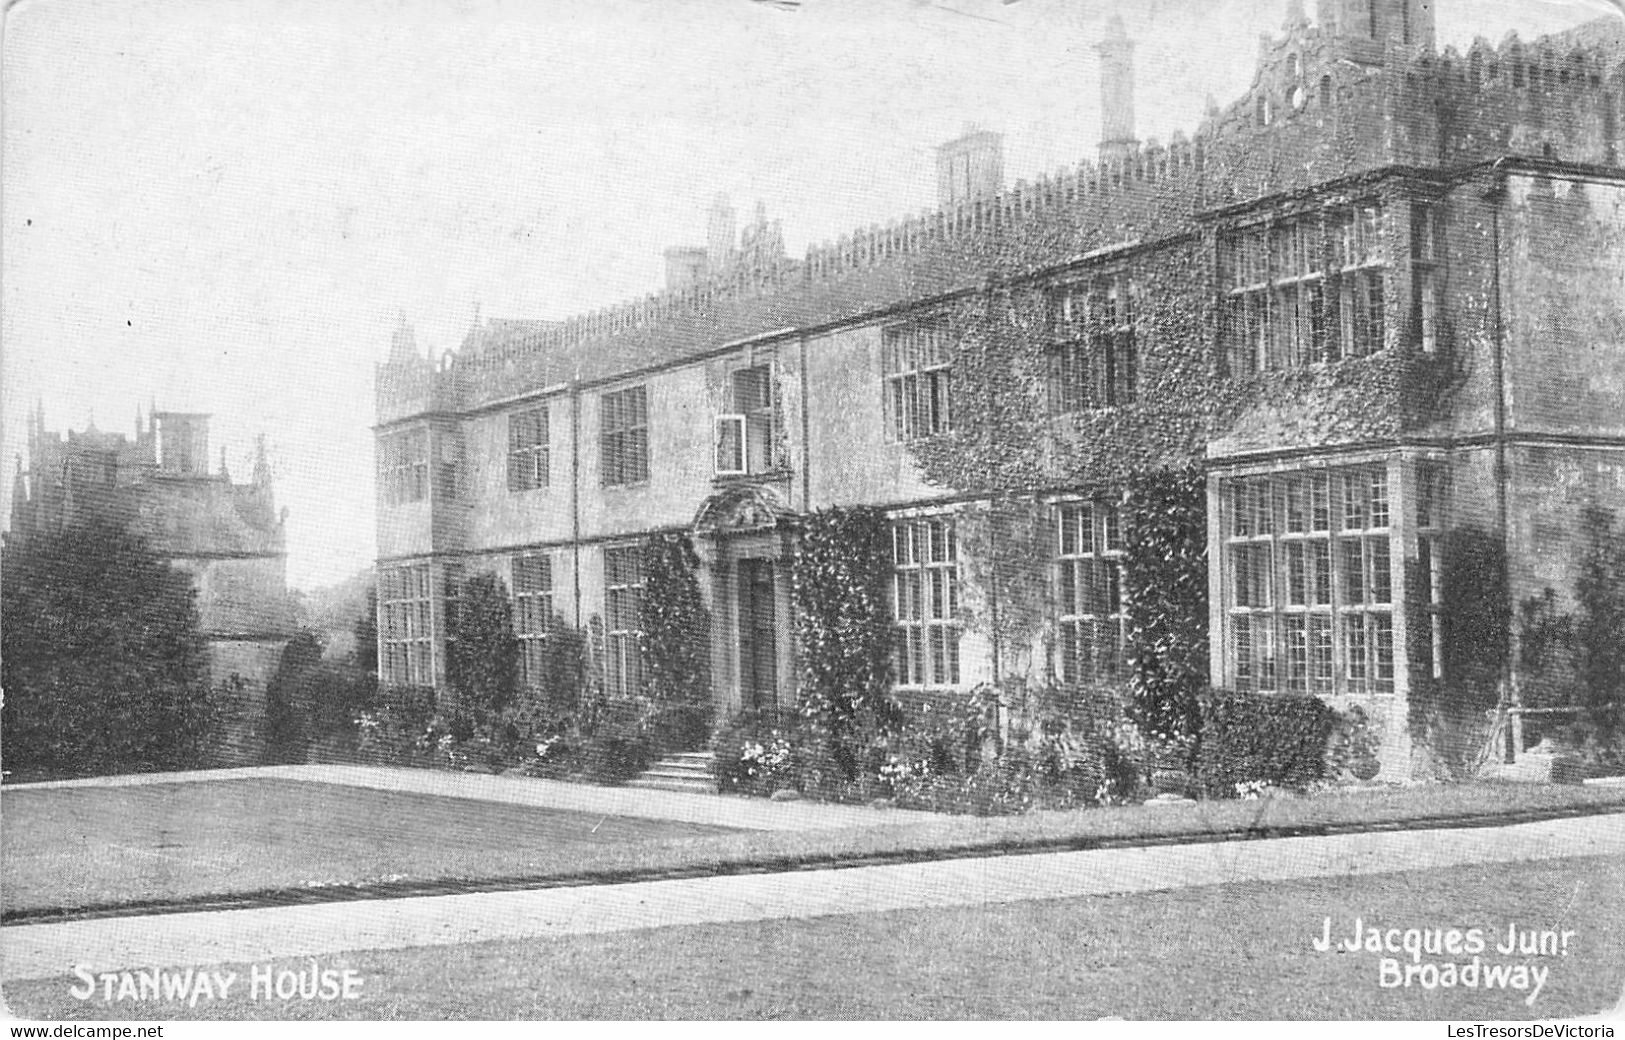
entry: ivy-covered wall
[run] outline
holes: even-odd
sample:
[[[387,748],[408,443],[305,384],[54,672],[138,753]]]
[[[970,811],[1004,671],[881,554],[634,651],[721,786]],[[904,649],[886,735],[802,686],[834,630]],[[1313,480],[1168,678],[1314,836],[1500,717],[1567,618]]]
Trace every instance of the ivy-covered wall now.
[[[1556,590],[1560,609],[1570,609],[1586,545],[1588,511],[1599,508],[1625,517],[1625,449],[1576,448],[1563,445],[1524,445],[1510,451],[1510,594],[1515,604],[1548,588]]]
[[[955,387],[955,425],[952,433],[911,444],[926,482],[977,494],[1073,487],[1104,492],[1119,486],[1130,473],[1186,464],[1202,455],[1212,426],[1215,398],[1223,393],[1210,341],[1211,295],[1207,259],[1197,239],[1182,238],[1160,247],[978,294],[947,309]],[[1058,344],[1052,330],[1050,296],[1059,286],[1103,272],[1119,273],[1136,284],[1138,378],[1137,403],[1124,407],[1053,414],[1051,365]]]
[[[883,512],[875,508],[821,510],[806,517],[792,568],[796,644],[801,670],[796,710],[814,736],[833,755],[850,778],[856,769],[855,752],[868,734],[893,726],[900,720],[900,704],[893,690],[892,629],[890,596],[891,530]]]
[[[700,563],[689,537],[683,534],[655,534],[646,541],[642,555],[643,590],[640,599],[641,648],[645,694],[657,702],[709,707],[711,695],[710,657],[708,644],[711,628],[711,616],[702,599],[698,577]]]
[[[468,499],[380,507],[382,555],[479,554],[501,571],[509,554],[544,545],[553,555],[556,608],[586,627],[603,609],[602,543],[685,526],[716,491],[714,417],[731,410],[731,371],[770,360],[783,470],[768,480],[778,502],[808,519],[797,590],[798,608],[865,611],[874,641],[838,647],[831,666],[863,674],[854,687],[819,671],[837,623],[798,632],[804,693],[820,705],[883,704],[891,621],[882,608],[891,566],[881,513],[866,512],[876,529],[842,549],[816,510],[923,508],[954,512],[962,546],[963,683],[1051,674],[1056,618],[1052,500],[1059,495],[1119,503],[1124,521],[1131,674],[1150,729],[1187,737],[1194,688],[1207,681],[1208,515],[1200,474],[1256,464],[1288,468],[1350,452],[1442,458],[1453,468],[1452,529],[1498,531],[1495,453],[1499,360],[1507,360],[1507,430],[1566,442],[1512,444],[1508,472],[1510,594],[1567,586],[1573,521],[1585,505],[1621,502],[1625,448],[1577,444],[1587,436],[1625,437],[1625,331],[1620,189],[1487,164],[1509,152],[1579,163],[1617,163],[1625,148],[1620,93],[1625,71],[1590,58],[1517,43],[1430,56],[1339,39],[1297,20],[1264,46],[1252,87],[1165,147],[1153,141],[1121,161],[1087,165],[960,210],[856,232],[786,264],[761,286],[717,285],[556,323],[490,322],[438,367],[422,360],[406,340],[379,373],[379,420],[389,423],[434,413],[436,452],[462,435]],[[1385,204],[1384,348],[1369,356],[1249,374],[1230,373],[1221,324],[1220,243],[1234,228],[1379,199]],[[1138,377],[1134,402],[1059,413],[1053,407],[1053,291],[1106,274],[1135,285]],[[888,325],[924,319],[946,323],[951,344],[952,432],[906,444],[888,432],[883,342]],[[602,392],[641,383],[649,385],[650,481],[631,487],[604,487],[597,467]],[[526,392],[553,393],[554,480],[548,490],[516,498],[505,486],[504,402]],[[1423,353],[1413,294],[1413,200],[1434,201],[1441,216],[1435,351]],[[1396,535],[1395,574],[1419,564],[1414,537]],[[859,552],[861,569],[835,561],[836,551]],[[735,638],[725,623],[710,638]]]
[[[1129,479],[1124,503],[1125,575],[1131,694],[1128,713],[1146,735],[1176,745],[1188,745],[1199,737],[1200,700],[1210,683],[1208,502],[1206,482],[1200,466],[1188,465],[1182,468],[1139,472]]]
[[[923,480],[907,445],[888,437],[881,341],[886,322],[879,321],[859,327],[834,330],[809,339],[806,376],[809,394],[804,404],[810,460],[804,477],[812,508],[903,503],[941,494]],[[797,485],[802,486],[802,460],[796,459]]]

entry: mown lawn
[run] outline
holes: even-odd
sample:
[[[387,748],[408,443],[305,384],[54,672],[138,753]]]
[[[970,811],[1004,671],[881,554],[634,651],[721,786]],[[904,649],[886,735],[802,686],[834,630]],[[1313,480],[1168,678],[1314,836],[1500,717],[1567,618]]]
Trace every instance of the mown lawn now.
[[[675,928],[322,957],[322,968],[355,970],[362,981],[359,999],[349,1002],[249,1000],[241,989],[227,1002],[185,1006],[72,1000],[72,977],[9,984],[4,995],[14,1012],[34,1018],[679,1019],[1321,1019],[1419,1019],[1469,1021],[1561,1018],[1592,1014],[1614,1006],[1625,986],[1625,861],[1594,857],[1349,877],[1197,887],[1157,893]],[[1312,946],[1329,916],[1341,932],[1357,918],[1383,928],[1483,929],[1491,946],[1512,926],[1573,930],[1568,956],[1503,957],[1488,949],[1483,959],[1500,963],[1528,960],[1548,970],[1544,985],[1532,1004],[1527,990],[1383,988],[1378,954],[1319,952]],[[298,970],[305,962],[287,961],[272,970]],[[248,965],[221,968],[247,978]]]
[[[509,877],[556,872],[594,849],[657,845],[731,833],[728,828],[582,813],[473,800],[296,781],[254,778],[106,788],[8,789],[3,792],[4,842],[0,846],[0,882],[6,911],[190,898],[210,895],[412,879]]]
[[[573,883],[746,869],[780,869],[882,858],[928,858],[1041,848],[1088,847],[1091,843],[1279,833],[1315,826],[1385,826],[1420,820],[1441,821],[1495,813],[1596,809],[1625,811],[1625,788],[1506,784],[1427,785],[1295,798],[1102,808],[1007,817],[906,817],[875,809],[872,825],[836,830],[758,832],[283,779],[234,779],[110,788],[6,789],[1,793],[6,827],[0,850],[0,887],[6,912],[192,899],[290,889],[366,887],[423,881],[503,881]]]

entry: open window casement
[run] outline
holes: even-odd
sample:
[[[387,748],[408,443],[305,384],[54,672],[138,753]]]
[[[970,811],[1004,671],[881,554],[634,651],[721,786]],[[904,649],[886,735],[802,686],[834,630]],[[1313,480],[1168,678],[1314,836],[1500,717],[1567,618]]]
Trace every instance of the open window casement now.
[[[715,420],[715,473],[720,476],[744,475],[747,471],[747,416],[738,414],[718,415]]]

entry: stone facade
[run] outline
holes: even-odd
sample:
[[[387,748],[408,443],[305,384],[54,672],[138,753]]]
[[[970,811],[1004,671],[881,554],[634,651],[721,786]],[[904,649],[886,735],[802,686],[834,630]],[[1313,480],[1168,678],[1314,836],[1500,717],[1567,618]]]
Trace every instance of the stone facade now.
[[[897,522],[898,685],[911,692],[944,694],[1008,675],[1013,659],[1034,676],[1081,682],[1121,678],[1125,638],[1118,503],[1132,473],[1198,464],[1207,471],[1211,679],[1217,687],[1313,693],[1366,708],[1383,732],[1387,776],[1411,771],[1406,702],[1420,683],[1441,678],[1437,561],[1452,530],[1479,529],[1504,547],[1511,599],[1571,586],[1578,511],[1592,505],[1625,512],[1625,46],[1607,22],[1562,38],[1435,52],[1430,0],[1333,0],[1313,23],[1293,0],[1281,35],[1263,41],[1251,90],[1168,144],[1134,142],[1127,38],[1107,39],[1111,141],[1095,163],[813,247],[799,260],[748,248],[648,299],[560,322],[487,322],[438,364],[423,358],[404,325],[378,374],[380,659],[386,682],[444,682],[445,590],[458,574],[493,569],[510,585],[522,560],[547,560],[546,608],[575,626],[606,620],[631,580],[616,554],[654,530],[694,533],[707,572],[718,708],[794,702],[788,562],[799,516],[828,506],[879,505]],[[1039,504],[1047,527],[1048,620],[1030,649],[1001,661],[969,605],[989,603],[956,522],[982,502],[1015,492]],[[759,215],[754,240],[776,241]]]
[[[249,483],[233,483],[222,458],[217,472],[209,471],[208,415],[154,411],[144,419],[138,415],[136,437],[96,430],[49,432],[39,411],[29,417],[27,469],[19,458],[8,539],[13,543],[92,515],[117,520],[141,535],[159,555],[190,576],[208,654],[210,683],[219,684],[235,676],[246,681],[219,750],[222,763],[256,763],[264,750],[265,689],[295,628],[293,604],[287,592],[283,518],[274,505],[270,472],[262,450]]]

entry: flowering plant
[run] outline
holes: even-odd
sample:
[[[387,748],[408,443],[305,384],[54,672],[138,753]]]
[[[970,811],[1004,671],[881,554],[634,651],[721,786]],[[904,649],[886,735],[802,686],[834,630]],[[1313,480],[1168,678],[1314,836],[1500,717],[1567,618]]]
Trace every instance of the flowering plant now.
[[[1277,790],[1270,782],[1262,780],[1236,782],[1234,786],[1239,799],[1246,800],[1256,800],[1273,796]]]
[[[748,743],[742,747],[739,756],[742,774],[749,779],[765,779],[774,777],[787,769],[792,760],[793,750],[789,740],[778,731],[773,729],[765,744],[758,742]]]

